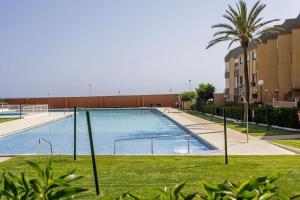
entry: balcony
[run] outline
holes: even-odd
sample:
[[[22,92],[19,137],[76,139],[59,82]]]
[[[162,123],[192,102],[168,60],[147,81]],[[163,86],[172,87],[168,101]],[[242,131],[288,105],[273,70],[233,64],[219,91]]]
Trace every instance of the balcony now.
[[[239,95],[239,88],[234,88],[234,95]]]
[[[238,76],[239,74],[239,70],[240,69],[236,68],[234,70],[234,76]]]
[[[225,88],[224,92],[224,96],[227,97],[229,97],[229,88]]]
[[[229,72],[225,72],[225,78],[229,78],[230,76],[230,72],[228,71]]]

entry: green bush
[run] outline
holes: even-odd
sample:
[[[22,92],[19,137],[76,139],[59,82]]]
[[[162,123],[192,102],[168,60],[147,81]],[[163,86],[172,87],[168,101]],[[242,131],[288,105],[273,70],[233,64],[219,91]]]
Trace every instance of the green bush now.
[[[249,121],[259,123],[284,127],[300,129],[300,125],[298,117],[298,108],[282,108],[264,107],[260,107],[253,105],[249,109]],[[243,120],[244,107],[241,103],[241,105],[230,106],[226,106],[226,114],[227,118],[231,118],[237,120]],[[197,110],[204,113],[211,114],[219,116],[223,116],[223,106],[213,105],[204,105],[201,109]],[[253,115],[254,112],[254,117]]]
[[[256,200],[281,199],[295,199],[299,197],[298,195],[291,197],[285,197],[278,193],[278,186],[275,185],[275,182],[278,178],[277,174],[276,176],[264,176],[255,178],[251,178],[239,184],[234,183],[228,180],[222,183],[218,184],[213,184],[206,181],[201,182],[204,193],[197,192],[187,193],[183,191],[185,187],[185,182],[180,183],[171,188],[164,187],[154,191],[154,195],[156,200],[194,200],[198,199],[205,200]],[[130,199],[135,200],[141,200],[145,199],[143,196],[130,193],[127,192],[115,199],[120,200]]]

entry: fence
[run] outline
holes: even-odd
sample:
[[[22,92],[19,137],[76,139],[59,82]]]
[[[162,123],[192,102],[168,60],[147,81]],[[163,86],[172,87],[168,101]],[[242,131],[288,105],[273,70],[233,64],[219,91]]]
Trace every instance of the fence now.
[[[16,105],[2,104],[0,106],[0,116],[3,117],[11,117],[25,115],[30,115],[42,113],[48,113],[48,104],[28,104],[24,105],[20,104]]]

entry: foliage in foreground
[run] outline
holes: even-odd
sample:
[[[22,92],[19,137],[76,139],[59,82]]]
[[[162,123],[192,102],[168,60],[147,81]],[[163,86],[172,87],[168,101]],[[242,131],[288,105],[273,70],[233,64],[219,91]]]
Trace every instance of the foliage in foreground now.
[[[227,180],[220,184],[212,184],[205,181],[201,182],[204,191],[204,195],[198,192],[194,192],[189,194],[185,194],[183,190],[185,186],[186,182],[179,183],[172,188],[166,188],[168,187],[161,188],[155,191],[155,200],[194,200],[198,199],[207,200],[220,200],[224,199],[229,200],[243,200],[241,199],[250,200],[255,200],[284,199],[296,199],[300,197],[300,194],[289,198],[285,197],[278,193],[278,187],[274,183],[278,178],[278,176],[261,176],[263,177],[251,178],[245,181],[240,184],[236,184]],[[127,200],[131,199],[136,200],[146,200],[142,196],[134,194],[128,192],[115,199],[120,200]]]
[[[69,184],[83,177],[81,176],[74,175],[75,170],[73,170],[58,177],[59,178],[54,178],[53,174],[52,161],[50,160],[48,164],[44,170],[35,163],[30,161],[26,161],[37,174],[37,177],[32,178],[28,178],[22,171],[20,175],[14,174],[10,172],[3,172],[0,183],[0,199],[13,200],[45,200],[64,199],[68,199],[72,198],[77,194],[87,190],[80,187],[74,187]]]

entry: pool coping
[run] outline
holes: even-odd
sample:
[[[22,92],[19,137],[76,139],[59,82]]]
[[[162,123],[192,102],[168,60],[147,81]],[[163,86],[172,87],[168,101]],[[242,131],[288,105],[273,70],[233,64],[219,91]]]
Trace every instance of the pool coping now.
[[[181,124],[164,113],[160,110],[158,109],[154,109],[157,111],[165,117],[171,121],[175,124],[180,128],[182,129],[193,137],[194,137],[202,143],[203,143],[210,148],[210,150],[204,151],[203,152],[203,153],[208,152],[213,152],[219,150],[218,148],[209,142],[205,140],[198,135],[194,133],[190,130]],[[201,153],[199,152],[198,154],[201,154],[202,152]]]
[[[206,120],[189,114],[173,108],[164,107],[162,108],[157,108],[161,113],[170,118],[182,127],[183,126],[185,131],[187,129],[191,132],[199,137],[207,143],[212,145],[223,154],[225,150],[224,143],[224,127],[211,121]],[[249,136],[249,144],[246,140],[246,135],[242,133],[233,130],[227,127],[228,153],[231,155],[292,155],[296,154],[295,152],[277,145],[272,144],[260,139],[255,137]],[[164,111],[168,110],[168,112]]]
[[[43,126],[50,123],[54,123],[54,122],[62,120],[66,118],[72,117],[74,115],[71,113],[67,113],[66,115],[62,116],[59,117],[45,122],[35,124],[31,126],[26,126],[28,127],[23,128],[7,133],[0,135],[0,138],[4,138],[21,132],[36,128],[42,126]],[[14,121],[10,121],[8,122],[12,122]],[[20,120],[22,120],[21,118]]]

